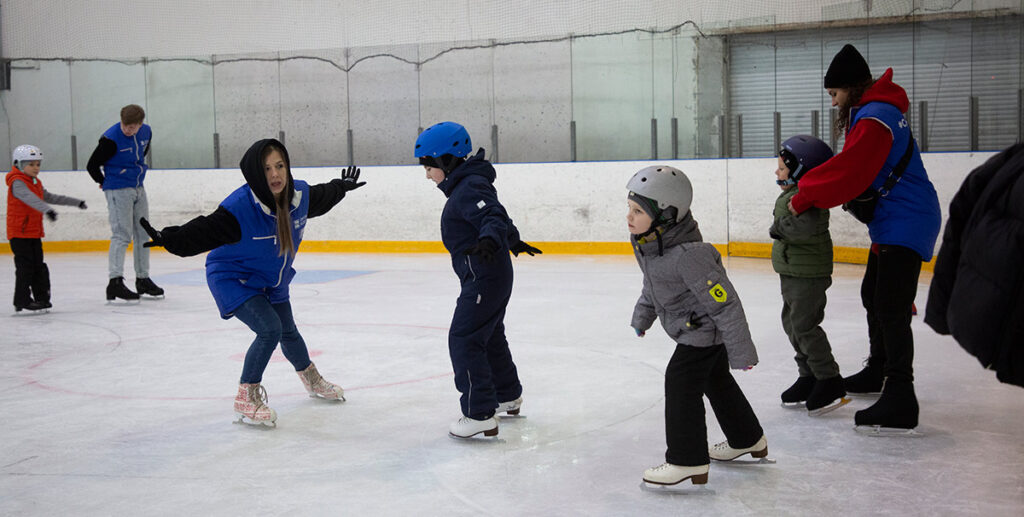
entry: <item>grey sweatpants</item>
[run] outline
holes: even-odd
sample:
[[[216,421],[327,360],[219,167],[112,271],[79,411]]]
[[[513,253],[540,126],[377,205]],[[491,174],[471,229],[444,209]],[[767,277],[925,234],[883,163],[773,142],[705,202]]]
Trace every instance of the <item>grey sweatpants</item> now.
[[[799,375],[803,377],[812,375],[817,379],[827,379],[839,375],[839,368],[834,358],[828,338],[820,324],[823,320],[826,303],[826,292],[832,282],[831,277],[806,278],[780,275],[783,306],[781,317],[783,327],[796,353],[794,358],[798,366]]]
[[[149,216],[147,195],[143,186],[134,188],[124,188],[104,191],[108,206],[109,220],[112,233],[108,261],[108,269],[109,279],[123,276],[125,254],[129,244],[134,240],[133,253],[135,274],[136,278],[149,278],[149,249],[142,246],[150,239],[140,223],[140,219]]]

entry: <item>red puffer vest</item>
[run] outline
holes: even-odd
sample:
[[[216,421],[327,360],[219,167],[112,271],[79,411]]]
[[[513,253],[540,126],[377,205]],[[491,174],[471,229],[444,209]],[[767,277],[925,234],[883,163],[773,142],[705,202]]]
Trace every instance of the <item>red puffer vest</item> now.
[[[13,167],[11,171],[6,175],[6,184],[8,188],[7,205],[7,240],[14,238],[40,238],[44,237],[43,222],[43,214],[15,197],[12,186],[15,180],[20,180],[37,196],[41,199],[43,198],[43,187],[38,178],[33,178],[22,172],[17,167]]]

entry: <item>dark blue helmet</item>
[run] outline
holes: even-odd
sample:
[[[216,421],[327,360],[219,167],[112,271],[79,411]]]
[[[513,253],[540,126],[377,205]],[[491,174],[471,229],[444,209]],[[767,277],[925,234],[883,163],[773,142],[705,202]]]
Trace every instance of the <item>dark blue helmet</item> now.
[[[833,151],[824,141],[809,135],[796,135],[784,141],[778,154],[790,171],[789,180],[776,180],[780,185],[795,184],[808,171],[822,164],[833,157]]]
[[[415,158],[429,157],[438,158],[448,154],[460,159],[471,153],[472,147],[470,136],[467,131],[462,125],[452,122],[441,122],[425,129],[419,136],[416,141],[414,152]]]

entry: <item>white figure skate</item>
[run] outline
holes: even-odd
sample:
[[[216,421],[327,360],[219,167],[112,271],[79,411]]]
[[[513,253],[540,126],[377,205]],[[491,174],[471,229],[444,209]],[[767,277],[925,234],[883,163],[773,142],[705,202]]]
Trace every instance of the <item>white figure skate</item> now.
[[[467,439],[482,433],[488,437],[498,435],[498,420],[493,416],[484,420],[478,420],[465,416],[450,424],[449,435],[455,438]]]
[[[336,400],[345,401],[344,391],[341,387],[327,381],[322,377],[313,363],[309,363],[311,364],[304,370],[297,372],[307,392],[311,398],[320,398],[330,400]]]
[[[238,392],[234,404],[234,411],[238,418],[237,422],[253,425],[262,425],[275,428],[277,415],[275,411],[267,406],[268,397],[265,389],[260,383],[248,384],[239,384]]]

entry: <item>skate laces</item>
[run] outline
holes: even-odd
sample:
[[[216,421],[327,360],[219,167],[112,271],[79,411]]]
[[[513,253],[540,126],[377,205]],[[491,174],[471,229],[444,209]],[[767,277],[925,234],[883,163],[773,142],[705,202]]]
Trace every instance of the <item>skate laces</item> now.
[[[315,391],[331,391],[334,389],[334,385],[323,378],[319,373],[315,366],[311,364],[308,368],[301,373],[311,388]]]
[[[724,442],[720,442],[713,445],[712,449],[716,451],[725,451],[731,449],[730,445],[729,447],[728,441],[722,441]]]
[[[254,414],[264,407],[268,407],[267,404],[269,400],[268,394],[265,388],[262,384],[255,384],[247,386],[247,389],[250,401],[254,404],[254,408],[253,412]]]
[[[673,465],[667,462],[651,469],[653,471],[661,471],[670,469]]]

